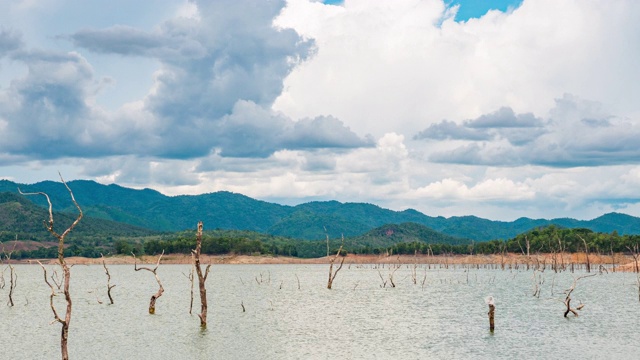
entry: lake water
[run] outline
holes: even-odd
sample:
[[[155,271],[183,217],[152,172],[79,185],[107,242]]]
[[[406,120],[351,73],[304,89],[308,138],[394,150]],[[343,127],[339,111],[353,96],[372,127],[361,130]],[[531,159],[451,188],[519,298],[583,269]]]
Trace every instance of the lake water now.
[[[417,285],[412,282],[411,266],[403,266],[394,273],[395,288],[383,287],[380,275],[386,278],[391,270],[387,267],[346,265],[337,275],[332,290],[326,289],[329,265],[213,265],[207,284],[209,304],[208,328],[201,332],[197,315],[200,309],[196,278],[193,315],[189,315],[190,283],[186,276],[191,268],[187,265],[160,265],[158,273],[166,291],[156,304],[156,315],[149,315],[147,311],[150,296],[158,290],[152,273],[145,271],[135,272],[132,265],[110,265],[115,305],[107,305],[106,276],[101,265],[72,267],[71,291],[74,304],[69,339],[69,352],[72,359],[424,359],[551,359],[628,359],[640,357],[640,305],[635,273],[608,273],[579,280],[572,296],[574,305],[585,304],[579,317],[564,318],[563,291],[571,286],[574,278],[585,273],[538,273],[544,280],[539,298],[532,296],[534,285],[533,271],[518,270],[448,269],[417,267]],[[0,292],[0,341],[3,359],[59,359],[60,323],[49,324],[54,319],[48,304],[50,290],[43,281],[41,267],[31,265],[15,265],[18,281],[14,296],[16,307],[3,306],[8,298],[8,268],[4,274],[7,285]],[[489,333],[486,298],[489,294],[496,299],[495,332]],[[63,295],[56,298],[59,311],[64,311]]]

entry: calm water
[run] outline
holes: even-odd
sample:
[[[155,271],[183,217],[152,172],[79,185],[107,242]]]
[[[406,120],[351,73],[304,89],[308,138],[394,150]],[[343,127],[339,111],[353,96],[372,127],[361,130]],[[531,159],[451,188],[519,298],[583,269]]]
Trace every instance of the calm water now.
[[[146,271],[135,272],[132,265],[110,265],[115,305],[107,305],[106,276],[101,266],[73,266],[71,283],[74,305],[68,350],[72,359],[421,359],[519,358],[544,359],[638,358],[640,353],[640,307],[635,273],[610,273],[580,280],[572,297],[575,304],[586,304],[579,318],[564,318],[563,292],[578,274],[544,272],[540,298],[533,297],[533,272],[512,270],[418,269],[418,285],[412,283],[410,266],[405,266],[394,273],[395,288],[382,288],[380,276],[388,277],[389,268],[377,269],[370,265],[344,267],[335,280],[333,290],[326,290],[328,265],[214,265],[207,284],[209,300],[209,328],[202,332],[198,326],[199,301],[196,283],[193,315],[189,315],[190,284],[186,276],[191,267],[184,265],[161,265],[158,272],[166,291],[157,303],[155,316],[147,313],[149,297],[158,290],[153,274]],[[2,358],[19,359],[59,359],[60,324],[49,324],[53,318],[48,303],[49,288],[44,284],[39,266],[17,265],[18,283],[14,296],[15,307],[4,306],[8,296],[8,288],[0,289],[0,343],[3,349]],[[496,300],[496,332],[489,334],[486,299],[491,294]],[[63,297],[57,296],[59,310],[64,311]]]

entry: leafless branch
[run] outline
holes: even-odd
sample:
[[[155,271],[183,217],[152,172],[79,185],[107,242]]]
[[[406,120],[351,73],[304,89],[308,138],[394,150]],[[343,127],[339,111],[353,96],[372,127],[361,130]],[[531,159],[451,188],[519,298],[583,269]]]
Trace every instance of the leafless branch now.
[[[327,288],[330,289],[332,288],[332,284],[338,272],[339,272],[343,265],[345,258],[343,256],[340,264],[337,269],[333,273],[333,266],[335,261],[341,254],[343,248],[344,242],[344,235],[342,235],[342,243],[335,256],[330,260],[329,277],[328,281]]]
[[[101,255],[103,267],[107,276],[107,291],[108,297],[110,301],[110,304],[114,304],[114,302],[111,293],[111,289],[117,285],[111,285],[110,282],[111,276],[106,264],[103,253]]]
[[[69,289],[70,283],[70,267],[66,264],[64,256],[64,239],[75,227],[83,217],[83,213],[74,196],[72,191],[59,173],[61,181],[68,191],[72,201],[79,213],[76,219],[62,234],[58,234],[54,229],[54,219],[52,209],[52,204],[48,195],[44,192],[24,193],[19,189],[17,190],[23,195],[44,195],[48,203],[49,216],[49,220],[44,222],[45,227],[52,235],[58,239],[58,261],[63,270],[63,281],[64,286],[63,291],[67,305],[65,315],[65,319],[62,321],[57,314],[53,305],[53,294],[51,297],[51,303],[52,309],[56,318],[54,321],[58,321],[62,324],[61,341],[61,354],[63,360],[68,360],[68,331],[71,318],[72,308],[72,302]],[[46,278],[46,270],[45,272],[45,281],[50,288],[53,288]]]
[[[137,271],[142,270],[146,270],[154,274],[156,280],[159,286],[158,292],[151,296],[149,307],[149,314],[155,314],[155,304],[157,299],[163,295],[164,289],[162,284],[157,274],[157,270],[159,266],[161,259],[164,254],[164,250],[163,250],[157,261],[156,266],[152,269],[148,267],[137,267],[137,259],[134,253],[132,252],[134,259],[134,270]]]

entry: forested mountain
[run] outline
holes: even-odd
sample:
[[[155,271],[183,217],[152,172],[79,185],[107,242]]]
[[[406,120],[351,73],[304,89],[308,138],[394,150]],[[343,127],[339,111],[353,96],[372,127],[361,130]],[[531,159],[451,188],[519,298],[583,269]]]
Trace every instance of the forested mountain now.
[[[17,238],[21,240],[50,241],[57,241],[46,229],[43,223],[49,219],[48,209],[35,205],[24,196],[6,192],[0,193],[0,242],[7,242]],[[142,228],[124,223],[120,223],[107,220],[85,217],[67,237],[70,244],[80,237],[84,241],[96,240],[102,242],[119,237],[137,237],[153,235],[159,232]],[[77,214],[54,212],[54,230],[61,233],[75,221]]]
[[[336,201],[311,202],[295,206],[286,206],[253,199],[243,195],[223,191],[193,196],[166,196],[152,189],[137,190],[114,185],[103,185],[86,179],[67,182],[87,216],[124,223],[157,231],[180,231],[195,228],[197,221],[204,221],[206,229],[248,230],[280,236],[310,240],[323,240],[327,234],[332,238],[359,236],[373,229],[390,224],[416,223],[453,237],[484,241],[495,239],[508,239],[534,228],[553,224],[569,228],[584,228],[599,232],[609,233],[616,231],[620,234],[640,234],[640,218],[617,213],[612,213],[587,221],[564,218],[551,220],[522,218],[512,222],[493,221],[472,216],[450,217],[432,217],[411,209],[396,211],[385,209],[373,204],[361,203],[343,203]],[[71,212],[75,210],[62,183],[47,181],[29,185],[0,180],[0,192],[17,193],[18,186],[25,192],[43,191],[50,195],[55,211]],[[32,201],[41,206],[47,206],[44,197],[28,197],[26,201]],[[7,230],[4,224],[0,222],[0,230]]]

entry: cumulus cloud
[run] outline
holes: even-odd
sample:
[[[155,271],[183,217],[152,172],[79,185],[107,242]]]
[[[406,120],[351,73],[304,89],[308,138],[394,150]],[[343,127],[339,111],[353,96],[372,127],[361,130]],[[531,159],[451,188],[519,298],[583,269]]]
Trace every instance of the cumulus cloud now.
[[[541,120],[537,118],[531,113],[520,114],[516,115],[512,109],[508,107],[503,107],[493,113],[482,115],[474,120],[465,122],[466,127],[473,128],[518,128],[541,127],[543,124]]]
[[[193,171],[193,162],[161,159],[133,156],[115,156],[111,157],[91,160],[82,162],[85,174],[95,178],[102,182],[109,183],[127,184],[134,187],[147,186],[151,185],[159,187],[188,186],[194,186],[200,183],[200,179]]]
[[[165,22],[152,33],[125,26],[116,26],[101,30],[87,29],[74,33],[70,37],[76,45],[98,52],[151,57],[159,59],[163,65],[156,76],[153,91],[146,100],[146,106],[156,115],[172,123],[201,121],[211,121],[228,114],[238,100],[251,101],[262,106],[269,106],[282,91],[284,78],[296,64],[307,58],[313,48],[313,41],[302,39],[294,30],[273,28],[272,21],[284,5],[284,1],[273,1],[256,3],[252,1],[196,1],[197,18],[176,18]]]
[[[341,121],[332,117],[317,117],[313,119],[305,119],[295,122],[283,115],[261,107],[252,102],[240,101],[236,105],[230,115],[223,117],[219,127],[212,129],[217,136],[216,142],[222,148],[220,155],[235,157],[265,157],[280,149],[348,148],[353,148],[372,145],[370,141],[361,139],[347,128]]]
[[[532,199],[535,195],[535,191],[529,186],[523,183],[516,183],[509,179],[501,178],[484,180],[470,187],[458,180],[447,178],[417,189],[416,193],[421,196],[435,199],[446,198],[453,200],[459,200],[463,199],[467,200],[484,201],[519,201]]]
[[[566,94],[562,98],[556,99],[556,106],[549,112],[548,119],[544,121],[529,114],[521,114],[515,115],[511,109],[504,108],[473,120],[468,120],[459,125],[445,121],[439,124],[433,125],[416,135],[414,139],[449,139],[468,140],[467,143],[448,150],[433,152],[429,157],[433,162],[501,166],[513,166],[531,164],[557,167],[600,166],[610,164],[632,164],[637,163],[640,153],[635,141],[640,135],[640,127],[633,119],[620,118],[606,112],[602,105],[596,102],[583,100],[572,95]],[[480,131],[485,137],[467,135],[477,133],[473,131]]]
[[[92,127],[99,117],[87,103],[91,97],[92,78],[93,72],[92,68],[82,56],[76,53],[64,53],[44,51],[33,51],[21,50],[12,55],[14,59],[23,62],[28,67],[28,74],[22,78],[13,80],[9,88],[0,92],[0,117],[5,119],[4,131],[0,134],[0,149],[18,154],[33,155],[45,158],[53,158],[65,156],[91,155],[102,151],[100,140],[92,137],[94,133]],[[82,154],[77,152],[82,149]]]
[[[20,34],[14,31],[8,29],[0,28],[0,60],[4,56],[10,53],[10,52],[19,48],[23,45],[22,39]]]
[[[444,140],[449,139],[478,140],[490,140],[493,136],[486,131],[470,128],[464,125],[459,125],[454,122],[446,120],[443,120],[441,123],[433,124],[426,129],[420,132],[413,137],[417,140],[424,139]]]
[[[167,25],[161,30],[153,32],[147,32],[130,26],[116,25],[110,28],[102,30],[90,29],[83,29],[69,36],[75,45],[100,53],[153,57],[164,59],[173,59],[178,60],[185,57],[196,58],[205,56],[206,50],[197,40],[193,39],[191,32],[196,29],[185,28],[192,31],[180,31]]]
[[[433,215],[477,215],[504,219],[520,216],[596,216],[616,208],[636,208],[638,176],[638,104],[632,94],[640,92],[636,60],[640,54],[638,24],[639,2],[526,0],[512,12],[491,11],[481,18],[455,22],[456,8],[441,0],[347,1],[337,7],[314,1],[188,1],[176,0],[158,5],[150,1],[125,3],[137,11],[118,11],[81,21],[77,14],[96,12],[95,5],[70,8],[66,2],[50,1],[24,11],[0,11],[0,18],[14,28],[0,29],[0,160],[5,175],[12,176],[29,166],[33,174],[55,173],[59,166],[77,167],[77,175],[133,187],[152,187],[169,194],[200,193],[226,189],[255,197],[298,203],[312,198],[370,202],[400,210],[410,206]],[[143,84],[130,99],[123,83],[124,73],[131,83]],[[14,8],[11,2],[4,2],[0,9]],[[110,110],[103,109],[101,101],[109,102]],[[105,91],[108,76],[115,79]],[[150,68],[138,75],[141,65]],[[145,10],[144,20],[135,16]]]
[[[434,139],[439,140],[452,139],[482,141],[486,141],[494,139],[504,138],[508,140],[513,144],[522,145],[531,141],[544,133],[544,124],[541,119],[537,118],[532,113],[520,114],[516,115],[512,109],[508,107],[503,107],[496,111],[483,115],[473,120],[466,120],[460,125],[454,122],[443,120],[442,122],[433,124],[426,129],[417,133],[413,138],[417,140],[424,139]]]
[[[133,154],[163,158],[186,159],[204,156],[217,149],[220,156],[265,158],[282,149],[354,148],[373,145],[373,140],[360,138],[338,119],[331,116],[316,116],[297,121],[270,109],[270,105],[281,92],[284,78],[294,66],[308,57],[313,51],[313,41],[301,38],[294,30],[275,28],[272,22],[285,2],[214,2],[202,1],[192,3],[189,18],[178,17],[165,21],[154,30],[148,31],[129,26],[119,25],[104,29],[84,29],[67,36],[75,45],[97,53],[156,58],[160,63],[153,87],[146,98],[125,104],[118,110],[110,113],[99,107],[94,99],[105,81],[96,79],[92,65],[80,53],[20,49],[20,38],[16,33],[3,30],[0,34],[0,48],[13,51],[12,58],[27,65],[28,72],[25,77],[13,81],[8,89],[0,92],[0,125],[4,128],[0,150],[39,157],[82,156],[94,157]]]
[[[327,6],[302,0],[291,0],[278,19],[280,25],[294,28],[301,34],[315,39],[318,46],[317,55],[294,70],[286,79],[284,92],[275,103],[276,108],[296,118],[322,113],[331,113],[359,133],[373,133],[376,137],[392,130],[410,136],[443,119],[459,123],[466,119],[476,119],[504,106],[519,114],[545,114],[555,105],[553,100],[567,93],[608,104],[615,113],[623,115],[638,108],[630,94],[640,92],[640,77],[633,60],[640,56],[640,34],[637,30],[637,18],[640,14],[640,3],[632,0],[616,2],[615,7],[605,0],[587,2],[543,0],[525,1],[512,12],[491,11],[481,18],[458,23],[448,15],[447,0],[399,0],[394,2],[358,0],[345,1],[344,6]]]

